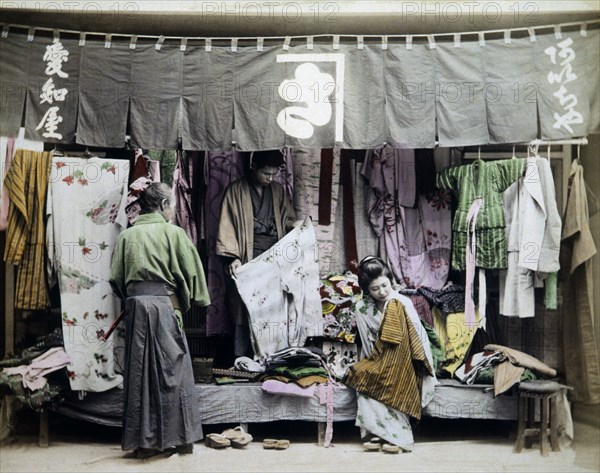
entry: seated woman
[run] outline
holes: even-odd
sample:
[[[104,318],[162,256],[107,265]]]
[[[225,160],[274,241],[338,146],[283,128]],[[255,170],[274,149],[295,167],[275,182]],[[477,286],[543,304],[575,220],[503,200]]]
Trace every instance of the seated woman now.
[[[357,391],[358,406],[356,423],[361,429],[361,436],[366,438],[369,434],[377,438],[363,444],[366,450],[377,450],[381,448],[380,439],[384,441],[383,451],[393,453],[403,450],[410,451],[414,442],[409,417],[420,419],[422,407],[431,401],[436,380],[432,369],[433,363],[427,334],[410,299],[395,291],[392,272],[381,259],[369,255],[361,261],[359,267],[359,283],[366,297],[356,304],[356,318],[361,344],[360,361],[350,367],[344,382]]]

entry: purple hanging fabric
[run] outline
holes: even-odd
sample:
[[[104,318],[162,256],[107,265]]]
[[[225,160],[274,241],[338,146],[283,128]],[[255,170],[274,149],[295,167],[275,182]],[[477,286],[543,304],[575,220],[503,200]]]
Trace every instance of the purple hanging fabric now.
[[[196,224],[192,202],[191,176],[189,176],[191,159],[188,156],[188,165],[187,167],[181,151],[177,151],[177,161],[175,170],[173,176],[173,187],[176,203],[175,224],[184,229],[189,238],[193,241],[196,246],[198,245],[198,237]]]
[[[218,232],[221,206],[225,190],[229,184],[243,175],[245,170],[245,163],[243,159],[243,154],[237,151],[213,151],[206,153],[207,179],[207,186],[205,224],[208,257],[207,264],[207,281],[211,304],[207,309],[207,336],[219,336],[231,333],[232,327],[231,318],[225,304],[225,274],[222,260],[216,253],[216,237]]]

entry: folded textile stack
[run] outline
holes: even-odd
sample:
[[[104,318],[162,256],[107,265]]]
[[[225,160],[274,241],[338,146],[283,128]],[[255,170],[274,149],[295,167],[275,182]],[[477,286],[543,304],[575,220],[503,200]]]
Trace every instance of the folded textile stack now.
[[[6,358],[0,361],[0,394],[13,395],[24,405],[34,410],[38,410],[62,402],[65,394],[70,391],[66,367],[70,361],[70,358],[62,346],[62,334],[59,328],[55,331],[38,339],[35,345],[27,348],[17,355]]]
[[[309,397],[313,395],[316,384],[326,384],[332,377],[326,363],[322,350],[312,347],[305,348],[301,347],[293,347],[276,352],[265,359],[266,370],[261,378],[264,390],[274,394],[295,395]],[[284,386],[288,384],[293,386]]]
[[[267,372],[281,366],[288,366],[292,367],[305,366],[321,367],[327,368],[326,362],[326,358],[321,349],[313,347],[292,347],[288,348],[285,348],[267,356],[264,360],[264,364]]]
[[[455,371],[454,376],[461,381],[467,384],[494,384],[494,394],[498,395],[506,391],[516,384],[520,382],[541,378],[556,377],[557,371],[536,358],[520,351],[500,345],[489,344],[484,347],[484,351],[468,357],[462,365]]]

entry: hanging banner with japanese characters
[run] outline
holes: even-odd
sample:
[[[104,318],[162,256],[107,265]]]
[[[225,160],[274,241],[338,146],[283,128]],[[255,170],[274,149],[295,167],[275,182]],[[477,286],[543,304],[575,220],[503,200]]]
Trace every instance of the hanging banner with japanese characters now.
[[[598,88],[598,67],[590,71],[589,66],[595,64],[586,53],[585,42],[595,43],[598,49],[598,32],[585,32],[583,38],[580,31],[570,31],[542,36],[538,38],[536,61],[538,96],[538,106],[540,117],[540,124],[543,138],[558,139],[586,135],[589,127],[591,104],[589,98],[593,88]]]
[[[79,50],[78,43],[72,40],[58,38],[54,40],[37,36],[30,44],[29,53],[29,63],[27,83],[27,99],[25,121],[26,137],[37,141],[64,143],[70,143],[75,142],[76,123],[79,94]]]
[[[380,147],[385,142],[397,147],[463,146],[580,137],[600,130],[600,93],[598,88],[600,36],[596,23],[585,26],[569,25],[508,32],[439,36],[389,37],[382,41],[330,38],[297,38],[277,44],[246,40],[194,40],[111,38],[88,37],[82,44],[65,34],[41,37],[10,31],[0,37],[0,84],[2,88],[0,131],[9,136],[17,133],[24,107],[27,138],[53,142],[75,142],[90,146],[123,147],[128,134],[136,147],[174,149],[180,139],[185,149],[220,150],[232,147],[246,151],[287,147],[364,149]]]
[[[539,36],[535,60],[538,85],[538,105],[542,138],[557,139],[586,135],[591,128],[598,127],[598,108],[595,108],[595,117],[592,112],[598,101],[598,79],[599,31],[563,31],[559,33]],[[595,100],[590,100],[595,96]]]

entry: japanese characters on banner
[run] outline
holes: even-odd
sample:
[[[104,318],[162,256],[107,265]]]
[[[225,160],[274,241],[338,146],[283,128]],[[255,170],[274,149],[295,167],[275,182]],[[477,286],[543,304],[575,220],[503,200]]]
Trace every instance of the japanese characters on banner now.
[[[436,141],[447,146],[526,141],[533,138],[558,139],[583,136],[600,130],[600,95],[598,88],[600,37],[598,28],[579,29],[579,25],[559,29],[540,27],[521,36],[452,42],[417,37],[409,44],[405,38],[390,38],[386,44],[309,44],[294,38],[294,44],[263,47],[214,45],[207,47],[202,41],[188,42],[184,50],[172,44],[156,48],[152,45],[109,44],[90,37],[81,45],[69,38],[27,40],[27,35],[11,31],[0,39],[0,83],[5,84],[27,84],[25,123],[29,139],[112,147],[123,146],[127,132],[137,145],[168,149],[175,147],[178,134],[186,149],[217,150],[233,145],[242,150],[272,149],[284,147],[365,149],[380,146],[385,142],[404,147],[433,147]],[[8,99],[2,114],[22,114],[22,102]],[[13,67],[11,58],[19,54],[29,57],[28,69]],[[4,119],[11,134],[15,124]]]
[[[547,35],[539,39],[543,53],[538,57],[537,69],[540,74],[539,81],[539,111],[543,138],[558,139],[585,135],[598,126],[598,118],[592,115],[592,98],[599,93],[593,90],[598,88],[598,66],[599,40],[598,31],[587,32],[571,31]]]
[[[576,56],[574,50],[570,47],[573,43],[572,38],[568,37],[566,39],[558,43],[557,47],[551,46],[545,49],[544,53],[548,55],[553,65],[558,66],[559,72],[549,71],[547,79],[549,84],[556,84],[558,90],[552,94],[558,98],[561,106],[565,112],[562,116],[560,112],[553,113],[555,121],[553,128],[559,129],[563,126],[569,133],[573,134],[573,129],[571,125],[583,123],[583,115],[575,109],[578,104],[578,100],[575,94],[569,94],[566,85],[578,78],[574,71],[571,63]]]
[[[77,107],[79,96],[79,67],[80,49],[75,41],[69,39],[55,40],[39,36],[28,42],[28,76],[23,80],[27,85],[27,101],[25,111],[25,130],[27,138],[39,141],[61,143],[74,143],[77,126]]]
[[[59,88],[54,81],[56,77],[59,87],[61,86],[61,80],[69,77],[68,73],[63,70],[63,63],[67,62],[70,54],[59,40],[45,47],[47,48],[42,60],[46,63],[45,74],[50,78],[44,83],[40,97],[40,105],[47,104],[48,107],[43,117],[35,129],[38,130],[42,129],[41,133],[46,141],[54,140],[61,141],[63,136],[59,131],[59,125],[63,122],[63,118],[60,113],[60,104],[65,101],[66,96],[69,92],[65,87]]]

